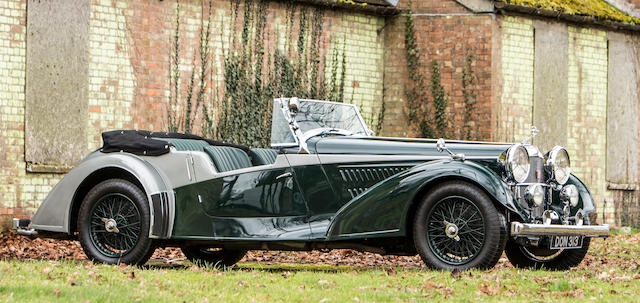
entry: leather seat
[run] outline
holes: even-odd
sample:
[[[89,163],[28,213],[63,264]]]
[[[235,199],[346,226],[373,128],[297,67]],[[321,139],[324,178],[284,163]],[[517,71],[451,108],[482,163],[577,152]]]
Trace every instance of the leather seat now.
[[[217,171],[220,172],[224,172],[239,169],[250,167],[252,166],[251,161],[249,157],[245,152],[240,149],[232,147],[224,146],[205,146],[204,150],[210,157],[212,159]]]
[[[153,139],[166,141],[170,143],[179,151],[204,151],[205,146],[206,147],[210,145],[207,142],[202,140],[187,139],[165,138],[158,138],[154,137]]]
[[[250,150],[250,155],[254,166],[265,165],[273,164],[275,161],[278,154],[277,150],[261,148],[254,148]]]

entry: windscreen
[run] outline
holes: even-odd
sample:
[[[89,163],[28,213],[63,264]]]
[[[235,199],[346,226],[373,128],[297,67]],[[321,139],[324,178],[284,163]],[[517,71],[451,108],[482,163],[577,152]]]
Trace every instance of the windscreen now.
[[[349,104],[345,104],[328,102],[309,101],[305,100],[300,102],[300,107],[295,117],[303,133],[316,128],[326,128],[346,130],[358,135],[367,135],[367,131],[362,122],[359,114],[355,106]]]
[[[361,135],[368,136],[368,129],[364,123],[355,105],[332,102],[309,100],[299,100],[298,110],[293,116],[303,134],[315,129],[330,129],[345,130],[351,132],[355,135]],[[296,145],[297,141],[289,125],[286,115],[290,114],[287,103],[289,99],[276,99],[273,103],[273,108],[271,142],[271,146],[287,146]]]

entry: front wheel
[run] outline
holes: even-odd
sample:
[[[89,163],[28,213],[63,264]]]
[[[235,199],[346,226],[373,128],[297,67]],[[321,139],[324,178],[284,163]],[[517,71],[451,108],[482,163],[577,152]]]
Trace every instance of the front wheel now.
[[[224,267],[228,267],[232,266],[241,260],[246,255],[247,251],[245,250],[234,250],[219,248],[211,248],[203,246],[183,246],[181,249],[188,260],[197,265],[202,266]]]
[[[147,261],[153,252],[152,240],[148,237],[150,222],[150,212],[147,198],[143,191],[135,185],[125,180],[117,179],[112,179],[101,182],[91,189],[84,199],[79,210],[77,228],[81,245],[87,257],[93,261],[110,264],[117,264],[122,263],[134,265],[142,265]]]
[[[461,181],[451,181],[439,185],[427,193],[417,209],[413,224],[414,244],[424,263],[430,268],[445,270],[464,270],[474,268],[486,269],[494,266],[498,261],[504,249],[506,241],[506,224],[502,215],[498,213],[490,199],[482,190],[471,184]]]

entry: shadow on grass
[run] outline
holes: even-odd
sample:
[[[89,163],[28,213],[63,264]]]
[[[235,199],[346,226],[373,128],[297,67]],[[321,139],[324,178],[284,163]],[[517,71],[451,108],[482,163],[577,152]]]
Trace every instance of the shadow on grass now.
[[[342,265],[336,266],[321,264],[302,264],[288,263],[266,264],[251,262],[242,262],[230,267],[220,267],[210,266],[198,267],[202,270],[219,271],[260,271],[272,273],[297,272],[329,272],[333,273],[356,272],[362,272],[381,271],[394,272],[398,270],[409,272],[417,272],[428,271],[424,268],[393,266],[358,266]],[[150,262],[140,267],[143,269],[185,270],[188,270],[194,266],[191,262],[186,261],[182,263],[175,263],[171,264],[158,262]]]

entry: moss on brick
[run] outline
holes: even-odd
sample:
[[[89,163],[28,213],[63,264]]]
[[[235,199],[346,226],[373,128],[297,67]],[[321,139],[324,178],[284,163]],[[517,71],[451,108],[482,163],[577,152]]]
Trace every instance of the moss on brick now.
[[[514,5],[518,5],[556,11],[567,14],[593,17],[599,20],[603,20],[626,23],[629,24],[640,24],[640,18],[636,18],[629,15],[620,10],[603,0],[504,0],[503,2]]]

